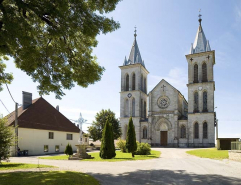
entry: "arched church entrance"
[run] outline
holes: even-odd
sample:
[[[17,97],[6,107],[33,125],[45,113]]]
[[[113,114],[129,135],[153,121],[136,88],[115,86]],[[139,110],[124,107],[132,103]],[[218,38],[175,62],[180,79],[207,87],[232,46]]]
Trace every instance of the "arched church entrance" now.
[[[167,146],[168,136],[168,127],[166,123],[161,123],[160,128],[160,145],[163,146]]]

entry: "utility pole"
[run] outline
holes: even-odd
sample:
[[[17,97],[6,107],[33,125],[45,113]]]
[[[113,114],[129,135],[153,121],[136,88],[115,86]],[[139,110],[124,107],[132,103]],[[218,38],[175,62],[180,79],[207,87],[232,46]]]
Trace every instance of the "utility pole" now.
[[[18,103],[15,103],[15,156],[18,156]]]

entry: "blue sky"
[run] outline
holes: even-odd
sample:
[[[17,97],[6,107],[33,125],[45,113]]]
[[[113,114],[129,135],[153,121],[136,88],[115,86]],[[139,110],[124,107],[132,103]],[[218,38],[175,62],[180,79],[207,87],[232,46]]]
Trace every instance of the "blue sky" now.
[[[119,117],[120,93],[120,70],[118,66],[122,65],[125,57],[129,57],[129,53],[134,39],[134,26],[137,26],[137,40],[142,57],[144,59],[146,67],[150,73],[148,77],[148,92],[162,79],[165,79],[183,93],[187,100],[187,63],[185,57],[189,52],[190,47],[194,40],[198,27],[198,10],[201,9],[202,19],[202,24],[206,37],[209,41],[212,49],[216,54],[216,63],[214,67],[214,79],[216,83],[215,100],[216,111],[219,122],[219,137],[241,137],[241,119],[239,115],[241,111],[241,92],[241,51],[240,47],[241,39],[241,1],[235,0],[214,0],[210,1],[206,0],[184,0],[180,1],[168,0],[151,0],[147,1],[133,0],[124,0],[118,4],[115,11],[105,16],[112,17],[121,24],[121,28],[114,32],[106,35],[101,34],[96,38],[99,42],[98,46],[94,49],[94,53],[97,57],[100,65],[105,67],[106,70],[103,75],[101,81],[89,86],[88,88],[84,88],[76,86],[71,90],[65,91],[66,95],[60,100],[55,99],[55,95],[42,96],[55,107],[59,104],[61,113],[67,117],[73,119],[78,119],[79,111],[89,123],[93,121],[96,113],[102,109],[106,109],[110,108]],[[6,62],[7,66],[7,71],[14,73],[14,81],[9,87],[15,100],[22,104],[22,91],[33,92],[33,98],[38,98],[37,84],[32,81],[30,77],[20,70],[15,68],[15,64],[11,60]],[[14,104],[4,85],[4,89],[0,94],[0,98],[6,106],[10,112],[14,110]],[[0,103],[0,111],[4,116],[8,113]],[[87,126],[84,126],[85,131]]]

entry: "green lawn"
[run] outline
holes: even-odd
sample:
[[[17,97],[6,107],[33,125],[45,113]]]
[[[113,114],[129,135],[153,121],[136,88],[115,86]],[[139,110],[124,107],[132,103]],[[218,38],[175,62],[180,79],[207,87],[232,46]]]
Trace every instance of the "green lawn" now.
[[[2,164],[0,164],[0,171],[3,170],[9,170],[22,169],[37,168],[55,168],[57,167],[46,165],[30,164],[18,163],[2,162]]]
[[[227,159],[229,157],[228,154],[228,150],[218,150],[215,148],[211,148],[209,149],[200,149],[187,151],[186,153],[197,156],[203,158],[218,159]]]
[[[99,185],[99,182],[93,177],[89,175],[78,172],[66,171],[52,171],[48,172],[29,172],[9,173],[4,173],[0,174],[1,183],[0,184],[3,185],[31,185],[31,184],[38,185],[90,185]]]
[[[80,161],[103,161],[114,162],[118,161],[135,160],[146,160],[148,159],[159,158],[161,153],[162,152],[153,150],[151,151],[151,155],[135,155],[135,156],[133,159],[131,153],[123,153],[119,151],[116,151],[116,157],[112,159],[101,159],[99,156],[99,152],[96,152],[90,153],[88,154],[95,158],[93,159],[85,159]],[[69,158],[65,155],[61,156],[57,156],[45,157],[40,157],[40,159],[60,160],[66,160]]]

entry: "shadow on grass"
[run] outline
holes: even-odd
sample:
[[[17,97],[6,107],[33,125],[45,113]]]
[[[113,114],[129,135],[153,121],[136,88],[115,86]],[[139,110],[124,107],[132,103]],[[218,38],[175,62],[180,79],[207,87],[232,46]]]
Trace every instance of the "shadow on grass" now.
[[[11,163],[7,163],[3,164],[0,164],[0,169],[7,168],[5,167],[10,168],[17,168],[23,165],[24,164],[18,163],[15,164]]]
[[[78,184],[79,185],[99,185],[99,182],[94,178],[89,175],[82,173],[78,172],[66,171],[52,171],[50,172],[24,172],[4,173],[0,173],[1,185],[10,185],[8,184],[15,185],[33,185],[31,184],[38,185],[64,185],[62,184],[74,185]]]
[[[221,176],[223,175],[209,174],[198,174],[188,173],[184,170],[136,170],[138,171],[131,172],[127,172],[122,174],[114,175],[110,174],[92,173],[87,173],[93,176],[101,182],[101,184],[122,185],[144,185],[149,184],[154,185],[171,184],[184,185],[188,184],[189,185],[208,185],[206,184],[215,185],[225,185],[232,184],[237,185],[241,183],[241,176],[240,178]]]

